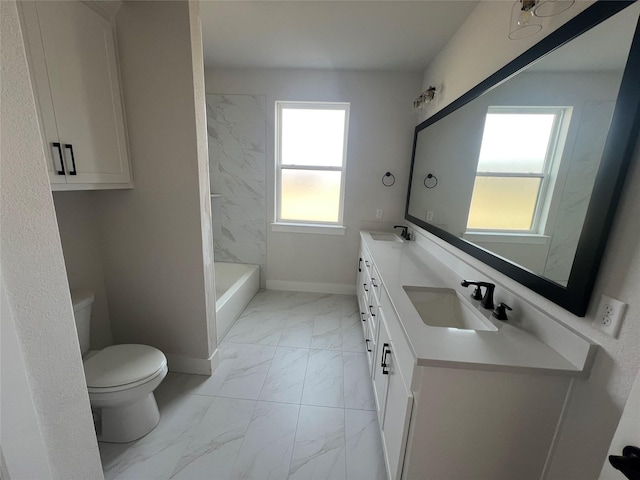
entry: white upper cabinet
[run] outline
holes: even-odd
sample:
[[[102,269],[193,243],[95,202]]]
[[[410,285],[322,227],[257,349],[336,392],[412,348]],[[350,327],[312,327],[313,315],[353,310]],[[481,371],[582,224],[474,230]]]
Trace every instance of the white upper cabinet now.
[[[22,2],[23,17],[36,99],[39,109],[44,138],[47,165],[53,190],[78,190],[132,187],[112,25],[110,21],[84,3],[73,1],[66,2]]]

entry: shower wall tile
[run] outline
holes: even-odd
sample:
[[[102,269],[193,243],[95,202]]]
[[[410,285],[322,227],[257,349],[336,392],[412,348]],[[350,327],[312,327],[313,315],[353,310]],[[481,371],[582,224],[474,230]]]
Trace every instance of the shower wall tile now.
[[[207,108],[211,189],[212,193],[219,193],[221,197],[212,199],[213,228],[215,257],[217,261],[239,263],[266,264],[266,120],[265,110],[266,97],[258,95],[207,95]]]
[[[266,155],[264,151],[254,150],[248,147],[232,147],[222,148],[216,147],[217,161],[221,172],[231,174],[265,174],[266,159]]]
[[[558,283],[566,285],[572,267],[580,236],[586,215],[605,144],[615,105],[614,101],[586,102],[585,103],[573,154],[562,196],[557,219],[544,272],[544,276]]]
[[[264,96],[260,95],[209,95],[207,101],[211,106],[211,114],[215,120],[224,123],[256,123],[264,120],[265,116],[265,106],[266,100]]]

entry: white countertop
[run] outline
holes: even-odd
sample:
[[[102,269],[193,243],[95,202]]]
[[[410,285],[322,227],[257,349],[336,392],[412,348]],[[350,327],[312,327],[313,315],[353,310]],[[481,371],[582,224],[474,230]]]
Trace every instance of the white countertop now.
[[[460,285],[461,280],[444,264],[413,241],[394,242],[373,240],[368,232],[361,232],[361,237],[370,254],[406,336],[407,341],[416,359],[417,365],[472,369],[530,372],[573,375],[584,374],[590,363],[585,356],[584,362],[576,365],[531,333],[510,323],[497,320],[491,317],[492,311],[481,307],[478,302],[473,302],[481,314],[497,327],[498,331],[480,331],[428,326],[424,323],[402,287],[407,286],[441,287],[452,288],[465,295],[470,295],[472,288],[465,288]],[[575,342],[589,341],[566,329],[569,336],[576,335]],[[554,322],[552,318],[543,318],[542,321]],[[518,312],[508,312],[514,316]],[[484,280],[480,278],[468,280]]]

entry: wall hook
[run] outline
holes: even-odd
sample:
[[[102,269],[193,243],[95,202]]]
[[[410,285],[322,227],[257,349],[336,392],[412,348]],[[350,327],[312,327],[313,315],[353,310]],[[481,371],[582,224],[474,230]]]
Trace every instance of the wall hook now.
[[[391,172],[387,171],[382,178],[382,184],[387,187],[390,187],[395,184],[395,177]],[[384,181],[386,180],[384,179],[389,178],[389,180]]]
[[[436,176],[430,173],[425,177],[425,178],[423,182],[425,187],[429,189],[434,188],[438,185],[438,180]],[[432,184],[430,186],[427,182],[428,180],[432,180],[428,183]]]

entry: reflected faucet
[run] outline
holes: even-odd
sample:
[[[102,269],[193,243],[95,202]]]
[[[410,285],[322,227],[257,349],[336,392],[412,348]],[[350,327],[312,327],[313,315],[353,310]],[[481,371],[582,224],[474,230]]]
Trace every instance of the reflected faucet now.
[[[480,282],[463,280],[461,283],[462,287],[467,287],[471,285],[477,286],[471,296],[474,300],[481,300],[481,304],[484,308],[489,309],[494,309],[493,295],[495,287],[495,284],[487,282]],[[485,292],[484,296],[482,296],[481,287],[485,287]]]

